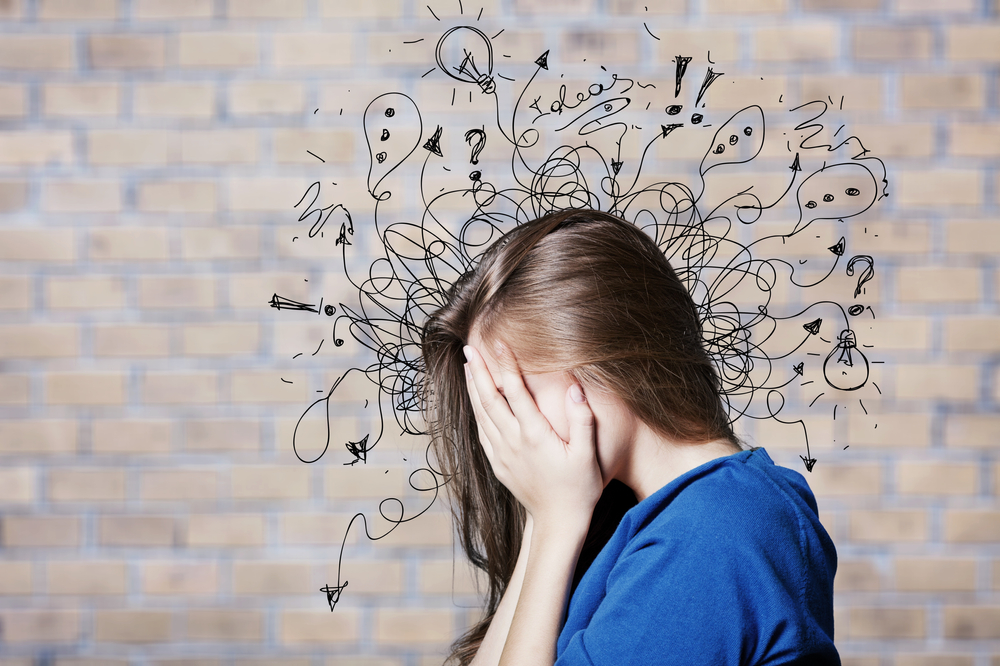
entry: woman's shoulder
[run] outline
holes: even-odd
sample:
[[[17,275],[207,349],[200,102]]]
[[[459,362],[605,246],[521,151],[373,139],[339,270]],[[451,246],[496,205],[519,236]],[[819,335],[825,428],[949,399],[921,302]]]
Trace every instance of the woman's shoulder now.
[[[827,538],[819,521],[815,499],[806,481],[798,472],[775,464],[763,448],[755,448],[711,461],[681,476],[649,497],[650,503],[637,513],[632,536],[640,541],[633,547],[643,547],[643,542],[666,539],[691,543],[709,539],[718,546],[724,541],[738,547],[739,540],[770,541],[776,538],[799,540],[815,533],[817,538]]]

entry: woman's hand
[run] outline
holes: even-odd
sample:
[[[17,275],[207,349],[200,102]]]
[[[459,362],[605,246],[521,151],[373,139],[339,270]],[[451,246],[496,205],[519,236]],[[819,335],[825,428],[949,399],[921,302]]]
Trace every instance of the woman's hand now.
[[[595,506],[603,491],[603,481],[596,455],[596,433],[594,416],[579,384],[574,384],[567,389],[565,409],[569,423],[569,442],[562,440],[539,409],[525,386],[513,354],[498,345],[497,356],[499,361],[504,395],[500,394],[487,366],[478,351],[469,346],[465,346],[467,383],[479,430],[480,440],[496,476],[511,492],[533,518],[537,527],[552,528],[559,526],[586,533]]]

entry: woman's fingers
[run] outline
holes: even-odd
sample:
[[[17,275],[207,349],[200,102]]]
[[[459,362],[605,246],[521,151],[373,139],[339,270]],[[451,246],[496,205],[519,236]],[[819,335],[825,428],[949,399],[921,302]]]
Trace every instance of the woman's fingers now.
[[[552,429],[551,425],[540,411],[530,393],[525,386],[514,353],[497,341],[495,352],[499,363],[506,400],[516,419],[527,428],[540,435]]]
[[[468,362],[464,366],[467,388],[474,414],[475,419],[477,423],[480,443],[483,448],[490,463],[493,464],[493,448],[488,436],[487,436],[482,424],[488,420],[483,411],[469,367]]]
[[[567,389],[566,400],[566,411],[569,423],[571,449],[582,454],[585,450],[590,456],[595,449],[595,436],[596,432],[594,415],[579,384],[574,384]]]
[[[482,357],[473,347],[467,345],[464,349],[479,402],[493,428],[497,431],[498,436],[502,431],[512,428],[517,428],[516,420],[507,402],[497,389],[491,374]],[[488,434],[493,435],[492,431],[488,430]]]

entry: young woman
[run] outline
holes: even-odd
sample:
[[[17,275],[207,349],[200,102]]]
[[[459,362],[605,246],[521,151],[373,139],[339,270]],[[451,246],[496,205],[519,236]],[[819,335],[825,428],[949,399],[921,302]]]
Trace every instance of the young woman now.
[[[426,373],[424,410],[438,461],[447,476],[462,545],[472,563],[485,572],[489,587],[484,619],[453,645],[450,662],[475,666],[553,664],[840,664],[833,642],[832,586],[837,563],[834,545],[820,523],[814,498],[801,474],[774,464],[762,448],[743,450],[732,431],[713,364],[703,346],[701,325],[692,299],[655,243],[636,226],[600,211],[570,210],[549,215],[513,229],[486,252],[478,267],[455,282],[446,305],[429,317],[422,342]]]

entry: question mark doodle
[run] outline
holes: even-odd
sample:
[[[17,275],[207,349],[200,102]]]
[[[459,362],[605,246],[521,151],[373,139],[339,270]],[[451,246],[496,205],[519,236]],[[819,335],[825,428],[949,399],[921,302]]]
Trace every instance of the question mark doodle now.
[[[474,165],[478,165],[478,158],[484,148],[486,141],[486,133],[481,129],[472,128],[465,133],[465,140],[472,147],[470,163]],[[473,145],[474,140],[477,142]]]
[[[855,270],[855,263],[862,262],[867,264],[864,270],[859,276],[857,285],[854,292],[855,299],[862,291],[863,285],[874,277],[873,258],[868,255],[857,255],[850,260],[846,268],[846,274],[853,277]]]

